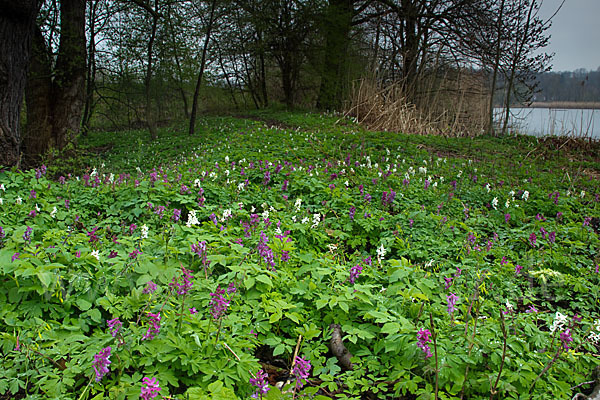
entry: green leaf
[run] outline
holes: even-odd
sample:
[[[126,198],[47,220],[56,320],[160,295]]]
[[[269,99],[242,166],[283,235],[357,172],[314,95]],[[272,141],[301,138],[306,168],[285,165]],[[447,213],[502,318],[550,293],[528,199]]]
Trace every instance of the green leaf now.
[[[83,311],[87,311],[88,310],[92,307],[92,303],[82,298],[78,298],[76,301],[77,306]]]
[[[256,280],[265,284],[270,287],[272,287],[273,286],[272,281],[270,277],[264,274],[263,274],[256,276]]]

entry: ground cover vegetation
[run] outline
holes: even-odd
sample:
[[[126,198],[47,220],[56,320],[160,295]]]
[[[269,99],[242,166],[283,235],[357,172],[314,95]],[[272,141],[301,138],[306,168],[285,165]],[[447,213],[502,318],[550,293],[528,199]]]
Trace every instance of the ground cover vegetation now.
[[[183,125],[157,129],[157,140],[150,140],[146,131],[89,132],[74,159],[26,171],[0,171],[0,392],[2,398],[125,399],[345,398],[349,399],[570,398],[578,392],[589,394],[598,385],[594,371],[600,363],[599,200],[597,154],[528,138],[451,138],[370,132],[337,115],[262,112],[240,117],[201,117],[196,128],[201,134],[190,137]]]

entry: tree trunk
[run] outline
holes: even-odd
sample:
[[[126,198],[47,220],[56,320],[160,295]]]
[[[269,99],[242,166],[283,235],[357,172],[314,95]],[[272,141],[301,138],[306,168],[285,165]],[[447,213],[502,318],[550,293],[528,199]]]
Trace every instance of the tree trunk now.
[[[333,110],[339,108],[342,100],[347,66],[347,50],[350,39],[349,35],[351,30],[353,14],[353,0],[330,0],[328,6],[324,23],[325,37],[325,47],[323,68],[321,74],[321,81],[317,105],[320,109]]]
[[[86,89],[85,102],[82,120],[82,124],[83,134],[86,135],[89,128],[94,106],[93,95],[95,87],[96,66],[95,59],[95,48],[96,44],[95,42],[96,32],[95,28],[96,20],[96,14],[99,1],[95,0],[91,6],[90,17],[88,24],[90,30],[87,57]]]
[[[197,107],[200,88],[201,87],[202,79],[206,63],[206,58],[210,36],[212,28],[214,21],[214,17],[216,5],[217,0],[213,0],[211,5],[211,9],[207,29],[206,36],[203,47],[201,58],[201,63],[199,72],[194,93],[189,126],[189,135],[193,135],[195,130],[195,123],[197,111]]]
[[[26,165],[35,165],[42,155],[51,147],[56,145],[52,131],[52,98],[52,83],[51,60],[46,44],[39,27],[35,27],[29,65],[29,72],[25,92],[27,116],[27,122],[22,144],[24,152],[27,156]]]
[[[20,120],[20,113],[26,81],[31,42],[35,21],[39,6],[37,0],[0,0],[0,165],[11,166],[19,164],[21,139],[19,126]]]
[[[501,44],[502,22],[503,17],[505,0],[501,0],[500,9],[498,21],[498,28],[496,40],[497,40],[496,47],[496,52],[493,66],[493,72],[491,90],[489,102],[488,113],[488,119],[487,134],[492,134],[494,130],[493,127],[493,106],[494,96],[496,88],[497,77],[500,66]]]
[[[153,47],[156,36],[157,25],[159,16],[157,13],[158,4],[158,0],[155,0],[155,13],[152,13],[152,21],[151,34],[147,48],[147,67],[144,81],[145,95],[145,113],[147,125],[150,133],[151,139],[154,140],[158,138],[157,132],[155,115],[152,109],[151,92],[151,87],[153,56]]]
[[[85,98],[86,52],[85,21],[86,0],[62,0],[60,13],[61,17],[61,32],[59,48],[55,72],[53,100],[53,134],[57,148],[62,150],[67,144],[75,141],[76,135],[80,132],[82,113]]]

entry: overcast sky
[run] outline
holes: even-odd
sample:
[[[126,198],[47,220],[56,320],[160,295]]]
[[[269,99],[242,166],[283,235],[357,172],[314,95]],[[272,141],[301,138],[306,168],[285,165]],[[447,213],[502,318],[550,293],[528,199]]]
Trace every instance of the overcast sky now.
[[[550,43],[546,49],[548,53],[555,52],[552,71],[570,71],[580,68],[585,68],[589,70],[596,70],[600,65],[600,0],[566,0],[564,5],[552,21],[552,26],[548,31],[551,36]],[[539,15],[547,19],[555,12],[562,0],[544,0]]]

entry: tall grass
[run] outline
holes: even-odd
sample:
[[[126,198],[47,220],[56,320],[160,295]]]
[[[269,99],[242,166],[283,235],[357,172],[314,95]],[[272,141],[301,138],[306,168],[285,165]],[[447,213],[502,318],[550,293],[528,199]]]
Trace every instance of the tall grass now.
[[[372,130],[389,131],[417,134],[435,134],[449,136],[476,136],[482,134],[487,120],[487,102],[488,96],[482,77],[468,72],[455,72],[449,73],[431,73],[422,77],[414,87],[408,88],[401,81],[383,86],[372,77],[361,79],[354,84],[349,105],[346,109],[345,114],[354,118],[361,124]]]

